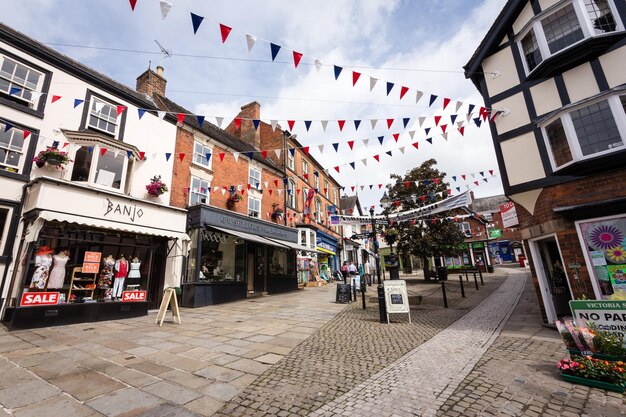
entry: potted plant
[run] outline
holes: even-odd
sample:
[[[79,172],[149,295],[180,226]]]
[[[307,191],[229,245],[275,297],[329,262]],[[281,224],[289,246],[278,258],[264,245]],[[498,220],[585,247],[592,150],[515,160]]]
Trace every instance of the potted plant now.
[[[56,145],[51,146],[47,146],[45,150],[40,151],[37,155],[33,160],[37,166],[37,167],[41,168],[47,163],[60,169],[64,169],[64,166],[71,162],[67,152],[60,151]]]
[[[153,197],[158,197],[164,193],[168,191],[167,185],[161,181],[161,175],[155,175],[150,181],[148,185],[146,185],[146,189],[148,194]]]
[[[273,203],[272,206],[273,210],[271,214],[271,218],[275,221],[282,219],[282,217],[284,214],[284,212],[282,208],[281,209],[277,203]]]
[[[227,209],[232,210],[234,209],[236,203],[238,203],[242,199],[241,195],[235,193],[231,193],[226,201],[226,205]]]
[[[610,391],[623,393],[626,386],[626,365],[623,361],[612,362],[587,356],[573,356],[572,359],[563,359],[557,363],[557,368],[561,371],[561,375],[564,380],[570,382],[603,389]]]

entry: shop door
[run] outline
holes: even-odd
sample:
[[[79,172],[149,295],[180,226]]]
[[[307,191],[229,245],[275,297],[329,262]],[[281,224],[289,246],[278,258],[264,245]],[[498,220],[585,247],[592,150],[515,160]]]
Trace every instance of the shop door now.
[[[265,251],[265,247],[261,245],[249,244],[247,254],[247,288],[249,292],[257,292],[261,293],[266,291],[266,274]]]
[[[571,315],[569,305],[569,301],[572,299],[568,281],[559,248],[556,240],[553,236],[549,238],[532,242],[531,246],[537,274],[541,283],[542,293],[549,321],[552,322],[561,317]]]

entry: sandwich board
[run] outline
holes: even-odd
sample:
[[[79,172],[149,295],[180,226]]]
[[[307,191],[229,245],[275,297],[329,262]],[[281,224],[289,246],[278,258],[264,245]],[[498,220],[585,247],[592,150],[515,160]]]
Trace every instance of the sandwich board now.
[[[411,323],[410,308],[409,308],[407,288],[406,285],[406,281],[402,280],[385,280],[383,284],[384,286],[385,301],[386,307],[387,322],[389,325],[389,315],[396,313],[404,313],[408,314],[409,323]]]
[[[167,310],[169,304],[171,309],[173,317],[173,322],[176,323],[181,324],[180,312],[177,301],[177,297],[174,288],[166,288],[164,291],[164,295],[157,315],[156,322],[160,326],[162,326]]]

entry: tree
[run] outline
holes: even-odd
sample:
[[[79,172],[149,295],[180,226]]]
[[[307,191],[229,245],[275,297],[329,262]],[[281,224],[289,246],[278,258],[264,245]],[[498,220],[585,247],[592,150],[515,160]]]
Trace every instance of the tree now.
[[[397,251],[404,255],[411,254],[422,259],[425,279],[430,279],[430,271],[428,267],[428,259],[432,256],[453,256],[461,253],[464,236],[454,221],[447,220],[441,221],[439,219],[452,215],[448,212],[442,212],[435,215],[413,220],[403,221],[393,225],[397,232]],[[446,197],[449,186],[444,180],[445,174],[436,168],[436,160],[431,159],[424,162],[418,167],[412,169],[403,176],[392,174],[391,178],[397,180],[394,186],[387,186],[390,204],[382,213],[388,214],[410,210],[435,203]]]

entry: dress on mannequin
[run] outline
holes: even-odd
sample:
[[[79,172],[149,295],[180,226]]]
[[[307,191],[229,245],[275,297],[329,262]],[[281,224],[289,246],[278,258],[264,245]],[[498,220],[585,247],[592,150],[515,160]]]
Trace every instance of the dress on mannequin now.
[[[48,284],[47,289],[59,289],[63,287],[65,279],[66,273],[65,267],[70,258],[69,257],[66,251],[60,251],[59,253],[53,256],[54,265],[49,275]]]
[[[115,263],[115,276],[113,288],[112,296],[116,298],[121,298],[122,293],[124,288],[124,283],[126,276],[128,272],[128,262],[123,255]]]
[[[36,268],[33,274],[31,281],[30,288],[39,289],[44,289],[48,280],[50,268],[52,264],[52,254],[54,251],[50,248],[46,246],[41,246],[35,253],[35,262]]]
[[[141,262],[136,256],[130,261],[130,269],[127,278],[126,282],[127,286],[130,285],[140,285],[141,276],[140,272]]]

